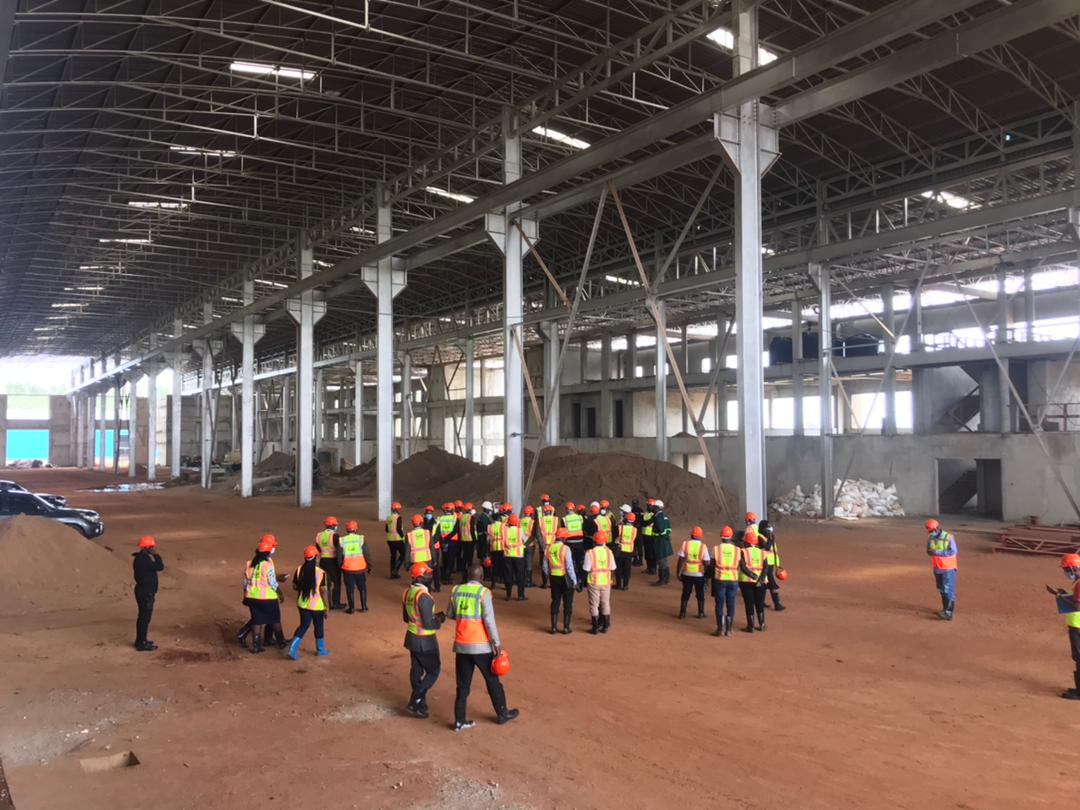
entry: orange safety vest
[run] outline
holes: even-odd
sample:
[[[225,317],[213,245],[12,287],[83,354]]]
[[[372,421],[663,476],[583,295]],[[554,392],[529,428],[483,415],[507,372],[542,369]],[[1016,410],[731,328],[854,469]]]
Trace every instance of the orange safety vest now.
[[[632,553],[634,549],[637,533],[636,526],[630,523],[626,523],[621,526],[619,538],[619,550],[623,553]]]
[[[506,526],[502,520],[497,520],[492,522],[489,529],[490,543],[490,551],[495,552],[503,552],[503,533]]]
[[[519,558],[524,557],[524,552],[525,546],[523,536],[519,526],[511,526],[507,525],[505,532],[505,555],[509,558]]]
[[[325,610],[325,604],[322,595],[321,590],[325,576],[325,571],[321,568],[315,567],[315,583],[314,594],[310,597],[302,593],[298,595],[297,604],[298,608],[303,609],[311,610],[316,612]],[[294,581],[298,581],[302,565],[297,568],[294,577]]]
[[[594,538],[594,543],[606,545],[611,542],[612,532],[612,519],[610,515],[598,515],[594,520],[597,529]]]
[[[549,545],[555,541],[555,537],[558,527],[558,518],[553,514],[549,515],[543,515],[540,519],[540,531],[542,539],[545,545]]]
[[[738,580],[739,556],[739,549],[733,543],[724,542],[714,547],[713,554],[716,566],[716,580],[724,582],[734,582]]]
[[[422,562],[430,562],[432,558],[431,543],[431,537],[429,531],[421,527],[416,527],[408,533],[407,538],[409,543],[411,555],[411,563]]]
[[[611,573],[614,569],[614,565],[612,552],[605,546],[596,546],[587,552],[587,558],[590,564],[590,569],[588,575],[588,584],[599,587],[611,587]]]
[[[683,573],[690,575],[704,574],[704,559],[705,546],[702,541],[695,539],[683,541],[682,548],[682,555],[684,560]]]
[[[430,636],[435,634],[436,630],[423,628],[420,623],[420,612],[418,603],[421,596],[429,593],[425,586],[418,584],[414,584],[403,593],[403,603],[408,617],[407,632],[417,636]]]
[[[764,562],[765,556],[763,551],[756,546],[749,546],[742,549],[742,557],[746,567],[754,574],[753,578],[749,578],[741,571],[738,572],[738,582],[756,582],[764,568]]]
[[[364,536],[353,532],[350,532],[339,539],[342,551],[342,556],[341,570],[349,572],[362,572],[368,569],[364,552]]]
[[[932,565],[935,570],[957,570],[957,553],[949,556],[931,556]],[[946,532],[938,539],[930,539],[928,542],[928,548],[932,550],[943,551],[948,549],[949,541],[954,539],[950,533]]]
[[[486,644],[491,642],[482,618],[482,599],[487,589],[481,583],[469,583],[455,586],[450,596],[456,618],[455,643],[470,644]]]
[[[550,576],[555,576],[562,577],[566,575],[566,562],[564,558],[564,552],[568,548],[562,541],[556,540],[548,549],[547,553]]]

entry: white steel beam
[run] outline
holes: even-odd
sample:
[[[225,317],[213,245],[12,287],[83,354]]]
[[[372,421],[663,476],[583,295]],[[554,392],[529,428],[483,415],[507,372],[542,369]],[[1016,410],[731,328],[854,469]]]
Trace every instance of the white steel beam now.
[[[819,361],[818,365],[820,420],[821,504],[823,518],[832,519],[834,510],[833,497],[833,449],[832,434],[833,410],[831,357],[832,353],[831,314],[831,295],[829,269],[826,265],[810,264],[809,271],[812,279],[818,288],[820,313],[818,325],[819,331]]]
[[[241,466],[241,497],[251,497],[253,493],[253,473],[255,461],[255,412],[256,408],[254,384],[255,364],[255,344],[264,336],[266,327],[257,316],[247,316],[239,327],[235,323],[232,327],[233,334],[241,341],[242,347],[241,374],[241,427],[240,444]],[[243,299],[246,304],[254,299],[254,281],[246,280],[243,287]]]
[[[314,442],[314,325],[325,313],[325,304],[320,293],[309,290],[288,302],[289,314],[298,325],[297,335],[296,414],[296,499],[298,507],[305,508],[312,506]],[[311,243],[304,234],[298,234],[297,241],[298,275],[300,279],[309,278],[313,271],[313,255]]]

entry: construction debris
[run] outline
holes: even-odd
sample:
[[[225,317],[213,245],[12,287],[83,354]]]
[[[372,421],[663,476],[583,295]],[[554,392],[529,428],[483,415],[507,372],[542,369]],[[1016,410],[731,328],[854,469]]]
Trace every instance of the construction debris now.
[[[1059,527],[1034,524],[1032,525],[1013,525],[1003,531],[993,549],[996,552],[1010,552],[1058,556],[1069,553],[1076,553],[1080,548],[1080,527],[1072,526]]]
[[[834,516],[838,518],[853,519],[871,517],[903,517],[905,513],[896,492],[896,486],[859,479],[852,479],[847,481],[834,507]],[[797,484],[793,490],[770,503],[770,511],[785,515],[819,518],[822,514],[821,485],[815,485],[811,494],[805,494]],[[839,487],[841,481],[837,480],[833,488]]]

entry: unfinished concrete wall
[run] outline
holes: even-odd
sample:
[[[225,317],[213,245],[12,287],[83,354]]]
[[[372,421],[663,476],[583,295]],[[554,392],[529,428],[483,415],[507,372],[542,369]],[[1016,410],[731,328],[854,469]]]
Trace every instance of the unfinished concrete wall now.
[[[74,466],[75,441],[73,433],[74,425],[71,401],[65,396],[49,396],[49,418],[48,422],[49,438],[49,462],[55,466]]]

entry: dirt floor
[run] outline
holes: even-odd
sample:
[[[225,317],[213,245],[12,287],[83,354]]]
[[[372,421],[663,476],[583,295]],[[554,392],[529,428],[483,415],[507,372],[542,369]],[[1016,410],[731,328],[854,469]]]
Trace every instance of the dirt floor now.
[[[1055,559],[992,554],[988,524],[953,524],[961,549],[957,620],[947,624],[932,617],[939,607],[918,519],[825,524],[783,521],[777,533],[791,577],[784,591],[790,610],[770,615],[767,633],[714,639],[712,618],[677,621],[677,587],[652,588],[636,568],[630,591],[613,596],[613,628],[607,636],[588,635],[584,594],[575,602],[576,632],[570,637],[547,635],[548,592],[534,588],[527,603],[495,601],[500,628],[514,665],[505,685],[520,720],[498,728],[479,679],[470,704],[477,728],[456,736],[450,730],[454,685],[450,626],[441,631],[444,674],[429,697],[433,716],[424,722],[403,714],[408,688],[400,604],[404,581],[387,581],[387,551],[370,502],[318,497],[314,510],[298,511],[284,495],[248,500],[189,487],[132,493],[81,493],[114,477],[68,470],[11,471],[24,486],[67,495],[74,505],[99,509],[108,527],[100,542],[127,561],[139,534],[155,533],[166,564],[151,636],[162,648],[152,655],[133,652],[134,600],[87,609],[6,617],[0,624],[0,752],[18,808],[261,808],[316,805],[322,808],[591,807],[652,808],[719,802],[743,808],[1030,808],[1058,806],[1076,786],[1080,705],[1057,698],[1072,677],[1066,633],[1043,584],[1063,584]],[[292,663],[275,649],[257,657],[241,651],[231,639],[247,613],[240,603],[241,572],[259,534],[270,529],[279,539],[278,569],[290,570],[326,514],[358,518],[370,539],[376,567],[369,614],[331,614],[326,635],[332,656],[316,660],[309,633],[300,662]],[[131,750],[142,763],[135,767],[83,774],[80,759]],[[296,624],[292,601],[283,608],[287,634]],[[678,536],[688,529],[673,515]]]

